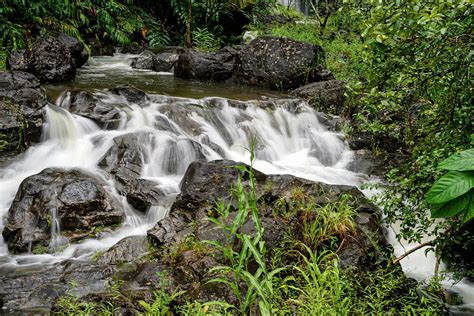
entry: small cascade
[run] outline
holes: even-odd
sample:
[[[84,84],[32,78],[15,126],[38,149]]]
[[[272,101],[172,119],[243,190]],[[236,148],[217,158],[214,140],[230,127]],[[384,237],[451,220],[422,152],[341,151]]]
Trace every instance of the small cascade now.
[[[61,235],[61,229],[60,220],[58,216],[57,208],[51,208],[50,213],[51,239],[48,248],[49,252],[53,253],[63,248],[69,244],[68,239]]]
[[[48,105],[46,108],[46,122],[43,127],[43,138],[46,142],[49,140],[55,142],[64,147],[70,147],[76,144],[84,135],[92,132],[98,130],[98,127],[90,120],[82,117],[73,115],[63,108],[53,105]],[[64,103],[65,99],[61,102]]]
[[[338,134],[329,131],[319,123],[317,113],[306,103],[296,100],[255,101],[243,102],[214,97],[197,100],[156,95],[148,95],[148,101],[140,106],[110,92],[100,91],[93,94],[103,104],[115,105],[120,114],[121,121],[114,130],[102,130],[90,119],[68,112],[71,93],[63,92],[54,105],[47,106],[42,143],[32,147],[16,162],[0,172],[0,218],[4,218],[20,184],[26,177],[36,174],[46,168],[82,169],[97,176],[107,184],[103,188],[118,201],[125,214],[124,221],[120,228],[101,237],[88,239],[78,244],[67,244],[67,240],[61,233],[61,225],[55,208],[51,210],[51,236],[49,251],[55,255],[41,255],[41,262],[54,262],[72,257],[80,258],[90,256],[94,251],[107,249],[126,236],[144,234],[160,220],[167,215],[176,195],[179,191],[179,184],[189,165],[196,160],[228,159],[249,163],[250,155],[248,150],[253,141],[257,140],[255,168],[268,174],[290,174],[309,179],[328,183],[356,185],[362,182],[361,175],[348,171],[345,167],[351,159],[351,153],[346,147]],[[99,164],[110,150],[117,150],[117,138],[130,140],[123,148],[127,150],[124,155],[140,164],[139,177],[154,182],[164,196],[160,205],[152,206],[145,215],[137,212],[120,192],[113,176],[103,170]],[[0,256],[9,254],[3,239],[0,243]],[[9,256],[19,264],[21,257]],[[35,256],[27,258],[30,265]],[[0,232],[5,222],[0,222]]]

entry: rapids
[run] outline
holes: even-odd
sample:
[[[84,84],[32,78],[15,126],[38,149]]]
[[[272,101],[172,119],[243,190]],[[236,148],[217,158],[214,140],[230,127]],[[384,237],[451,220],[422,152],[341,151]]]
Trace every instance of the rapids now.
[[[123,225],[114,232],[99,239],[89,239],[79,244],[69,244],[61,237],[60,226],[53,211],[52,239],[49,247],[51,254],[35,255],[31,254],[11,255],[2,237],[0,235],[0,270],[19,269],[29,269],[39,265],[50,264],[70,258],[89,258],[95,251],[107,249],[126,236],[143,235],[161,219],[167,215],[173,199],[179,192],[179,184],[189,164],[199,156],[204,156],[206,160],[225,159],[249,163],[250,155],[248,150],[255,138],[256,169],[268,174],[288,174],[325,183],[358,186],[367,181],[367,176],[346,170],[354,155],[344,143],[342,135],[330,131],[319,122],[317,113],[305,101],[284,99],[267,102],[253,101],[239,102],[219,97],[203,97],[209,95],[218,95],[244,100],[274,95],[274,92],[246,88],[181,81],[167,74],[132,69],[128,62],[129,55],[117,54],[113,57],[97,57],[79,71],[78,77],[72,84],[64,85],[46,86],[48,95],[56,101],[47,107],[42,142],[30,148],[13,162],[0,171],[0,233],[3,229],[6,215],[20,184],[24,179],[49,167],[76,168],[85,170],[99,176],[108,184],[106,189],[122,203],[126,216]],[[156,182],[157,187],[168,197],[163,199],[162,205],[152,207],[145,216],[139,215],[115,189],[114,179],[97,165],[111,147],[115,137],[143,132],[149,136],[142,152],[144,162],[140,177]],[[116,104],[121,118],[117,128],[109,130],[102,129],[92,120],[70,112],[70,89],[90,90],[97,98],[108,104]],[[403,268],[409,276],[422,280],[432,276],[433,258],[424,256],[421,250],[402,261]],[[131,83],[149,93],[146,104],[135,104],[105,89],[124,83]],[[474,302],[470,284],[461,283],[451,288],[462,293],[467,302]],[[397,255],[410,248],[397,242],[393,231],[389,230],[388,239],[394,247]],[[185,96],[168,98],[167,94]]]

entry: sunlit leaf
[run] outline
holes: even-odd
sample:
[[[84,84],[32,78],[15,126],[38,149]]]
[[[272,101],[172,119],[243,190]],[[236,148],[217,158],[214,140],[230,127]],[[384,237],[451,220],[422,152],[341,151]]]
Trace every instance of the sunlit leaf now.
[[[449,171],[446,175],[442,176],[439,180],[435,182],[431,189],[430,189],[426,195],[426,201],[430,204],[440,204],[456,198],[467,192],[474,187],[474,172],[469,172]]]

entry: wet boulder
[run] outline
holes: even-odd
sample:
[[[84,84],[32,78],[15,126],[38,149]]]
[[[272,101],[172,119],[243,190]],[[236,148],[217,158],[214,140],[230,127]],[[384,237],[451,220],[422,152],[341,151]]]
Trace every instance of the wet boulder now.
[[[56,168],[44,169],[41,173],[26,178],[22,183],[8,212],[6,224],[3,232],[3,236],[11,252],[18,253],[33,251],[37,246],[47,247],[51,241],[53,225],[59,223],[61,235],[65,237],[77,238],[77,234],[83,234],[85,238],[95,227],[107,226],[121,224],[124,215],[121,204],[105,189],[107,185],[104,181],[84,171],[76,170],[67,170]]]
[[[38,142],[41,138],[44,110],[44,106],[48,103],[46,97],[44,90],[40,87],[40,81],[33,75],[27,72],[15,71],[5,71],[0,73],[0,98],[4,99],[11,99],[10,105],[9,109],[4,109],[3,115],[8,120],[17,120],[25,122],[23,133],[25,144]],[[14,124],[20,124],[18,122]]]
[[[148,244],[146,236],[131,236],[122,239],[117,243],[100,256],[96,261],[97,263],[107,265],[115,265],[135,261],[148,252]]]
[[[260,86],[275,89],[293,89],[308,83],[313,82],[327,80],[332,78],[330,72],[323,67],[324,55],[322,48],[316,45],[305,43],[284,38],[266,36],[257,38],[242,48],[239,54],[239,63],[234,77],[235,81],[253,86]]]
[[[107,152],[98,165],[111,174],[116,179],[119,192],[126,197],[128,202],[136,209],[145,213],[151,206],[158,205],[163,194],[157,187],[157,183],[152,181],[140,178],[142,169],[146,161],[150,159],[147,155],[147,147],[154,146],[155,140],[152,133],[142,133],[128,134],[120,136],[114,138],[112,147]]]
[[[131,58],[131,62],[130,64],[132,68],[138,69],[142,69],[153,70],[154,64],[154,59],[153,59],[155,55],[152,52],[148,51],[144,51],[137,57]]]
[[[8,57],[7,61],[8,65],[9,70],[20,71],[24,71],[28,72],[31,71],[32,59],[31,52],[25,49],[22,49],[18,50],[13,50]]]
[[[99,96],[86,91],[70,91],[70,103],[66,104],[61,104],[61,106],[67,109],[72,113],[83,116],[92,120],[104,129],[113,129],[117,128],[121,120],[121,113],[119,109],[120,105],[103,101]]]
[[[344,102],[345,82],[338,80],[327,80],[329,81],[316,82],[303,86],[292,91],[291,94],[297,97],[299,97],[305,100],[317,110],[327,114],[340,115],[343,113]]]
[[[32,72],[39,78],[41,82],[62,82],[74,79],[76,72],[76,63],[72,53],[68,46],[59,39],[52,36],[47,36],[36,41],[32,49],[33,62],[32,63]]]
[[[0,152],[7,151],[13,151],[21,149],[25,147],[25,135],[27,123],[24,115],[21,110],[21,106],[10,99],[0,99]]]
[[[106,153],[99,164],[99,166],[114,176],[117,182],[119,192],[126,197],[128,202],[136,209],[142,212],[148,211],[150,207],[158,205],[163,201],[163,193],[158,186],[159,184],[150,180],[141,178],[142,171],[146,163],[151,161],[156,157],[151,157],[150,153],[159,145],[153,133],[149,132],[136,133],[119,136],[114,138],[112,147]],[[188,139],[181,139],[176,141],[170,140],[161,145],[168,147],[161,149],[166,152],[161,161],[155,163],[160,166],[162,174],[176,175],[184,172],[188,164],[195,160],[201,160],[205,159],[200,144]],[[186,159],[190,159],[189,163]]]
[[[85,48],[84,44],[79,41],[75,38],[70,36],[63,33],[60,33],[57,37],[57,39],[63,43],[70,51],[74,60],[76,68],[78,68],[85,64],[87,61],[89,56],[86,49]]]
[[[227,47],[215,53],[205,53],[192,50],[188,50],[180,54],[175,66],[175,70],[174,72],[177,77],[185,79],[196,79],[206,81],[224,81],[229,79],[232,77],[237,60],[238,51],[232,48]]]
[[[143,105],[147,105],[147,102],[149,99],[145,92],[134,87],[130,85],[121,85],[112,89],[112,92],[125,98],[128,102]]]
[[[153,58],[153,69],[158,72],[171,72],[175,64],[178,60],[179,56],[179,54],[175,53],[164,52],[162,53],[156,54]]]
[[[341,259],[341,268],[370,269],[379,258],[377,249],[388,249],[380,222],[380,211],[368,201],[360,191],[355,187],[318,183],[288,175],[266,175],[254,169],[257,191],[257,204],[266,242],[271,256],[272,251],[285,246],[285,238],[290,237],[297,241],[306,242],[308,236],[305,232],[305,226],[311,221],[317,220],[318,207],[340,203],[344,198],[344,203],[351,205],[356,212],[354,230],[350,232],[352,238],[346,238],[337,252]],[[242,167],[244,164],[226,160],[218,160],[209,162],[195,162],[190,165],[180,185],[181,191],[171,208],[169,216],[157,223],[148,233],[150,242],[158,246],[171,247],[187,243],[188,237],[198,241],[211,240],[224,244],[231,239],[226,232],[207,219],[208,216],[220,217],[215,206],[221,202],[231,203],[228,219],[218,218],[228,224],[237,214],[235,201],[231,201],[232,189],[240,175],[244,189],[249,189],[248,174],[234,167]],[[196,273],[188,269],[186,275],[180,269],[180,256],[171,268],[179,272],[181,283],[194,282],[196,287],[191,287],[195,293],[207,293],[204,274]],[[197,265],[206,257],[206,253],[197,256],[192,250],[181,254],[187,267]],[[255,226],[249,218],[240,229],[250,235],[255,234]],[[210,267],[221,264],[219,255],[213,255],[214,262],[209,263]],[[294,260],[286,258],[284,254],[282,260]]]

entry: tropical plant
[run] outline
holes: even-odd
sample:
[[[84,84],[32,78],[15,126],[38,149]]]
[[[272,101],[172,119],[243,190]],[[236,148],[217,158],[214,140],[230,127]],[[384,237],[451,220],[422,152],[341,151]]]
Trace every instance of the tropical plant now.
[[[431,188],[427,193],[426,200],[430,207],[432,217],[439,218],[446,218],[455,216],[461,214],[463,218],[463,222],[468,222],[474,218],[474,147],[452,155],[443,161],[438,165],[438,169],[449,171],[435,182]],[[474,133],[471,138],[474,145]]]

